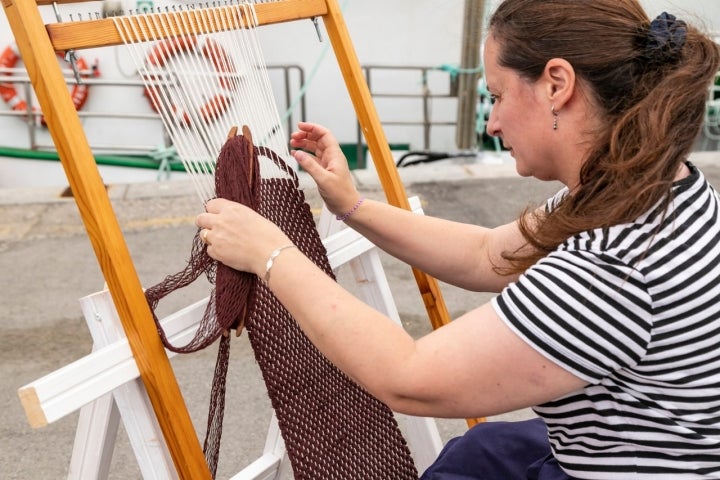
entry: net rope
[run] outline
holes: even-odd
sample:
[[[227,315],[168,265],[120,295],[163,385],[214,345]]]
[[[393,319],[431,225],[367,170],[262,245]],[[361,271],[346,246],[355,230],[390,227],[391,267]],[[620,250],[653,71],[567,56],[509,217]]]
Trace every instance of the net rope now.
[[[146,94],[158,113],[203,203],[216,196],[246,204],[279,226],[307,257],[334,278],[310,208],[299,185],[295,164],[289,153],[256,33],[257,19],[251,3],[239,3],[219,7],[190,9],[178,7],[172,11],[113,18],[144,83]],[[168,349],[186,354],[218,342],[218,353],[213,380],[204,450],[213,478],[217,472],[231,337],[228,331],[246,329],[285,443],[295,479],[418,479],[412,456],[391,410],[334,367],[313,345],[264,283],[254,275],[238,272],[212,260],[196,232],[187,267],[145,291],[153,313],[162,298],[205,275],[214,287],[195,337],[186,346],[171,345],[155,318],[162,341]],[[158,32],[169,37],[146,48]],[[234,125],[243,125],[242,135],[235,135]]]

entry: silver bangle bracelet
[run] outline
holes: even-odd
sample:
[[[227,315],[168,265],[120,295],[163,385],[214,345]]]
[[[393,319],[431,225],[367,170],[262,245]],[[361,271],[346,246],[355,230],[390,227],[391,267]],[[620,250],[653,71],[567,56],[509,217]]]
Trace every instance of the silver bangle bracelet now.
[[[266,269],[265,274],[263,280],[267,285],[269,283],[271,270],[273,266],[275,260],[280,254],[284,250],[291,248],[298,248],[293,244],[289,244],[278,248],[272,251],[266,263]]]

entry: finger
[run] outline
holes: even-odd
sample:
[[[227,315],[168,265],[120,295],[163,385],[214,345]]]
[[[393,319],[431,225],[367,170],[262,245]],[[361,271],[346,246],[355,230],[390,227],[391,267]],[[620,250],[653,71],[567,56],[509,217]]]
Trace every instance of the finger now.
[[[201,229],[199,233],[200,239],[207,245],[211,245],[211,242],[208,237],[210,233],[210,229]]]
[[[195,225],[200,228],[204,228],[209,226],[209,215],[206,213],[202,213],[198,215],[197,214],[195,221]]]
[[[313,135],[317,136],[321,136],[326,134],[329,132],[327,128],[319,124],[315,123],[306,123],[308,124],[304,125],[304,129]]]
[[[293,132],[291,135],[290,140],[290,144],[295,147],[299,147],[304,145],[307,140],[306,133],[304,132]]]
[[[318,171],[323,170],[319,164],[317,158],[310,154],[304,151],[297,150],[293,150],[291,153],[292,155],[305,171],[306,171],[314,178]]]
[[[313,128],[308,137],[316,141],[319,145],[326,146],[333,145],[337,142],[333,134],[330,130],[323,126],[315,124]]]
[[[220,212],[227,204],[232,203],[228,200],[221,198],[215,198],[206,202],[205,207],[207,213],[212,214],[216,214]]]
[[[323,126],[317,124],[305,122],[299,122],[298,125],[301,131],[306,133],[306,137],[308,141],[323,142],[329,141],[333,141],[334,138],[329,130]]]
[[[312,131],[321,126],[311,122],[299,121],[298,124],[298,129],[301,131],[308,133],[312,132]]]
[[[297,140],[290,140],[290,146],[295,149],[301,149],[310,152],[315,152],[317,147],[315,142],[311,142],[307,140],[295,141]]]
[[[297,130],[291,133],[291,139],[302,139],[307,138],[308,134],[308,132],[304,130]]]
[[[322,176],[326,174],[327,171],[324,165],[315,156],[303,151],[293,151],[292,154],[300,166],[313,178],[316,183],[320,181]]]

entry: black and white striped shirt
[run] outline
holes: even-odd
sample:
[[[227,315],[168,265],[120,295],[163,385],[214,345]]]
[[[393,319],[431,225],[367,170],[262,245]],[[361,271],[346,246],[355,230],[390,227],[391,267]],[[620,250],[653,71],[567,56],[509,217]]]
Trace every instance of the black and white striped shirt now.
[[[567,474],[580,479],[683,479],[720,478],[720,199],[695,166],[689,165],[693,174],[673,185],[674,198],[667,211],[656,208],[631,223],[590,231],[575,236],[525,272],[523,276],[493,300],[495,309],[511,329],[547,358],[590,383],[583,389],[534,409],[546,421],[554,454]]]

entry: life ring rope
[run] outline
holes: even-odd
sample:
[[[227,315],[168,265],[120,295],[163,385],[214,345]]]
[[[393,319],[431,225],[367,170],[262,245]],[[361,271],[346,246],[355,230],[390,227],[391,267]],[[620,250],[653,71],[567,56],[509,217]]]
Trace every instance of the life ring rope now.
[[[13,82],[8,81],[6,82],[0,82],[0,97],[13,111],[25,113],[28,111],[28,102],[19,93]],[[70,93],[71,99],[76,110],[82,109],[88,99],[89,91],[89,84],[75,82],[72,86]],[[20,54],[15,44],[7,45],[0,55],[0,67],[8,69],[14,69],[21,58]],[[76,69],[81,79],[87,79],[99,76],[99,71],[97,67],[97,61],[91,68],[81,56],[74,59]],[[58,52],[58,57],[67,63],[62,52]],[[44,117],[40,117],[40,124],[45,125]],[[0,76],[1,77],[11,77],[10,72]]]

